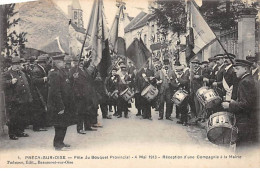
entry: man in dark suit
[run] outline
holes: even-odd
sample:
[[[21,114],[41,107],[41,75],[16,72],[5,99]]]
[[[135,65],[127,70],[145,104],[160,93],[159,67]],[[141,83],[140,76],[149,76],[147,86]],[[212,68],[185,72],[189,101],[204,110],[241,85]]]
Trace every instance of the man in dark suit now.
[[[31,89],[33,97],[33,100],[32,107],[34,117],[33,126],[33,130],[36,131],[46,131],[48,130],[42,128],[47,124],[46,121],[47,104],[48,88],[47,80],[48,72],[46,68],[47,57],[44,55],[40,55],[42,56],[39,56],[37,60],[36,59],[37,64],[35,64],[31,73],[31,85],[32,83]]]
[[[26,121],[29,110],[29,108],[33,99],[31,93],[29,83],[25,74],[21,69],[20,62],[21,62],[19,57],[14,57],[12,60],[12,64],[11,69],[5,72],[4,75],[5,80],[4,84],[5,90],[5,95],[7,106],[7,110],[9,115],[7,117],[8,122],[7,123],[9,136],[11,140],[17,140],[19,136],[20,137],[28,137],[29,135],[23,132],[27,124]]]
[[[251,74],[250,73],[250,68],[252,64],[251,62],[244,60],[237,59],[234,65],[233,65],[236,75],[239,80],[238,85],[237,98],[236,100],[232,100],[229,102],[223,102],[222,104],[223,108],[228,110],[230,112],[235,114],[236,118],[236,126],[238,127],[239,133],[237,144],[237,146],[244,145],[243,143],[249,140],[250,136],[254,137],[255,139],[255,135],[254,132],[258,131],[257,126],[257,118],[258,118],[255,112],[255,110],[257,103],[257,94],[256,85]]]
[[[75,117],[74,113],[75,111],[75,107],[71,82],[70,82],[68,74],[65,70],[65,64],[64,59],[65,55],[61,54],[63,55],[52,56],[53,62],[53,68],[49,71],[48,78],[48,99],[47,103],[48,109],[48,114],[51,115],[51,122],[55,129],[55,134],[53,144],[56,150],[62,150],[66,147],[70,147],[70,145],[68,145],[63,142],[66,134],[67,128],[69,126],[73,124],[73,120]]]
[[[93,129],[91,123],[91,117],[92,115],[96,115],[95,113],[98,104],[96,94],[94,87],[94,80],[92,77],[92,73],[94,72],[95,68],[92,66],[84,67],[84,62],[85,61],[81,60],[78,67],[76,65],[71,68],[69,75],[73,88],[74,97],[75,97],[76,110],[78,117],[77,128],[77,132],[80,134],[87,134],[83,131],[96,131],[96,129]],[[80,59],[74,59],[75,62]]]
[[[216,62],[216,58],[215,57],[211,57],[208,59],[209,61],[208,67],[209,71],[209,78],[203,78],[203,82],[207,82],[207,85],[211,87],[213,82],[215,82],[216,78],[216,74],[218,70],[218,67]]]
[[[137,85],[138,87],[138,91],[139,89],[141,93],[149,84],[150,84],[154,76],[154,74],[152,70],[148,69],[148,65],[145,65],[144,68],[142,68],[138,74],[139,76]],[[143,119],[147,119],[152,120],[151,115],[151,103],[146,99],[142,96],[141,95],[140,100],[141,107],[143,114],[142,112],[142,117]]]
[[[216,74],[216,78],[215,82],[212,83],[212,86],[215,88],[217,88],[217,91],[221,98],[223,98],[224,94],[223,82],[221,81],[223,81],[223,77],[225,70],[226,67],[225,62],[224,54],[219,54],[215,56],[217,65],[218,65],[218,70]]]
[[[246,59],[247,60],[253,63],[251,69],[251,74],[256,82],[259,82],[260,79],[258,78],[260,77],[259,74],[259,65],[260,67],[259,63],[260,63],[256,56],[247,56]]]

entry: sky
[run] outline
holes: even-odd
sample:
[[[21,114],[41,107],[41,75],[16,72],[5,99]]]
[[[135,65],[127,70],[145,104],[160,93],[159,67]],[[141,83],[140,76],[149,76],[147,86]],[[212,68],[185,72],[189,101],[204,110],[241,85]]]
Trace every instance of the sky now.
[[[129,14],[129,16],[134,17],[135,17],[143,10],[144,12],[148,12],[148,0],[123,0],[126,4],[126,9],[124,12]],[[112,23],[116,14],[118,8],[116,6],[116,0],[102,0],[104,1],[104,5],[105,13],[108,23],[107,23],[109,28],[111,28]],[[90,15],[93,2],[93,0],[79,0],[80,3],[83,11],[84,27],[86,28],[88,23],[89,17]],[[72,0],[53,0],[67,15],[68,13],[68,4],[69,6],[72,2]],[[199,5],[201,4],[201,0],[195,0],[198,4]]]
[[[139,13],[142,11],[138,8],[143,8],[146,13],[148,10],[148,1],[146,0],[124,0],[124,1],[126,4],[126,9],[124,12],[129,14],[129,16],[134,17]],[[116,0],[104,0],[104,5],[105,13],[108,23],[107,23],[109,27],[111,26],[118,9],[116,6]],[[93,0],[79,0],[80,3],[83,11],[84,23],[85,29],[87,26],[88,22],[91,11]],[[55,3],[67,14],[68,14],[68,4],[69,6],[72,2],[72,0],[54,0]]]

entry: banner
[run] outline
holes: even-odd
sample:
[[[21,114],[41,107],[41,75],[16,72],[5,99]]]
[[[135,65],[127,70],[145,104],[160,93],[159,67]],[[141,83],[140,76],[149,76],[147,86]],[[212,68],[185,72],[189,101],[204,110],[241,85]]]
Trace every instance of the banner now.
[[[217,38],[209,26],[200,13],[195,2],[191,0],[190,3],[190,25],[192,29],[194,36],[194,45],[193,52],[196,54],[201,50],[207,45],[211,43],[217,39]]]

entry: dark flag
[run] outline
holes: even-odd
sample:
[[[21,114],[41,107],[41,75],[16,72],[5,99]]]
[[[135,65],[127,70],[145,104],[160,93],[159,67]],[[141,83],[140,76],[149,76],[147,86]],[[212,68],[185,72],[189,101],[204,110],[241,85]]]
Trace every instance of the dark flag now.
[[[126,56],[134,63],[137,69],[138,69],[142,68],[145,63],[146,63],[148,59],[151,55],[151,54],[147,48],[142,41],[141,39],[140,41],[136,38],[135,38],[131,45],[128,48],[126,52]]]

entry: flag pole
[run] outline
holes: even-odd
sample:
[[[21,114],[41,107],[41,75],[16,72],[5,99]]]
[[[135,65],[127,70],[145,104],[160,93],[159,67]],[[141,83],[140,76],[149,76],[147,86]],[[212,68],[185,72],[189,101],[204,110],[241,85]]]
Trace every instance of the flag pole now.
[[[220,41],[215,33],[216,32],[213,32],[211,28],[212,27],[209,27],[211,31],[212,31],[216,38],[220,45],[224,51],[225,53],[228,57],[232,64],[234,64],[233,60],[231,58],[226,50],[223,45]],[[195,9],[196,7],[199,13],[205,21],[206,21],[204,17],[200,12],[198,8],[198,6],[194,0],[191,0],[193,4],[195,7]],[[193,57],[197,55],[198,54],[194,55]]]
[[[80,54],[78,64],[76,70],[76,74],[78,72],[79,66],[82,56],[82,55],[84,48],[86,40],[88,35],[88,30],[89,32],[91,21],[90,23],[91,19],[92,15],[91,15],[90,16],[88,26],[86,32],[83,43],[82,45]],[[92,7],[92,11],[91,14],[93,13],[94,12],[94,8],[96,8],[96,1],[98,0],[95,0]],[[87,48],[87,49],[90,48],[91,45],[90,44]]]

